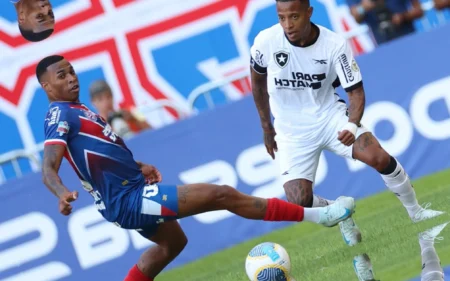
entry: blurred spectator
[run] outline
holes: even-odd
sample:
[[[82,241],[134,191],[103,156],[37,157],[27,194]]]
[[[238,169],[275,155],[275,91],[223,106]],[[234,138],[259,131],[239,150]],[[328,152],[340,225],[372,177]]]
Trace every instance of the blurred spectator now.
[[[424,13],[419,0],[346,0],[351,10],[351,13],[358,23],[365,23],[371,28],[378,45],[408,34],[415,32],[415,29],[413,23],[414,20],[422,17]]]
[[[151,128],[149,124],[145,121],[145,117],[140,114],[136,109],[132,110],[124,109],[116,110],[114,109],[112,92],[110,87],[103,79],[92,83],[89,89],[91,102],[97,110],[99,115],[105,119],[111,126],[114,132],[123,138],[127,138],[143,130]]]
[[[442,10],[446,8],[450,8],[450,0],[434,0],[434,3],[435,9],[440,10]]]

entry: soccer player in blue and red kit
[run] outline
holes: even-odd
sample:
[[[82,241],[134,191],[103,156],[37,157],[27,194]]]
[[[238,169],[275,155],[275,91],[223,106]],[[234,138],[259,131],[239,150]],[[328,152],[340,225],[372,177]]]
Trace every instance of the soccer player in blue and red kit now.
[[[135,161],[131,152],[126,146],[121,138],[116,135],[102,117],[91,111],[79,101],[79,85],[77,76],[71,64],[61,56],[49,56],[40,61],[36,69],[37,78],[47,95],[50,103],[45,123],[45,142],[43,166],[43,181],[48,188],[59,200],[59,211],[66,216],[72,212],[71,202],[77,199],[78,192],[69,190],[63,183],[58,174],[63,156],[67,159],[80,179],[83,187],[92,196],[99,211],[106,220],[124,229],[135,229],[143,236],[157,244],[145,252],[125,278],[126,281],[151,281],[181,252],[187,243],[187,239],[176,219],[205,212],[219,210],[227,210],[247,219],[274,221],[308,221],[331,227],[351,216],[355,206],[352,197],[324,207],[316,208],[305,208],[276,198],[264,199],[246,195],[229,186],[200,183],[180,186],[169,186],[157,185],[161,180],[161,174],[155,167]]]

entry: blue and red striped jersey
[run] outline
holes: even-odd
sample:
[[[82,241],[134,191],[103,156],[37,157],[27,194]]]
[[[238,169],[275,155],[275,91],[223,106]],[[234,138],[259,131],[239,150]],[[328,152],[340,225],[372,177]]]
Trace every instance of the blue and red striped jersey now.
[[[145,185],[145,180],[131,152],[126,146],[123,140],[113,132],[109,124],[101,117],[87,108],[84,104],[71,102],[52,102],[45,120],[45,145],[61,145],[66,146],[65,157],[73,168],[80,179],[85,190],[93,196],[98,209],[107,220],[113,222],[117,221],[121,211],[137,207],[141,204],[139,200],[130,200],[127,194]],[[136,206],[127,206],[131,204]]]

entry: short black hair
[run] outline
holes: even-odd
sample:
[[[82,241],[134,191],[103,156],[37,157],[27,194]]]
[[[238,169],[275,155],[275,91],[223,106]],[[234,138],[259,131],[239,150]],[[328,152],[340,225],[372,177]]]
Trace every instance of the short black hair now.
[[[37,33],[32,31],[33,30],[28,30],[24,29],[20,26],[19,25],[19,29],[23,38],[24,38],[28,41],[33,42],[39,42],[44,40],[51,36],[51,35],[54,31],[54,29],[50,29],[40,32]]]
[[[36,68],[36,75],[39,82],[41,82],[41,79],[42,75],[46,73],[48,67],[53,64],[58,62],[64,59],[64,57],[59,55],[54,55],[46,57],[39,62]]]
[[[307,4],[309,8],[310,5],[310,1],[308,0],[276,0],[276,2],[290,2],[294,1],[305,2],[305,4]]]

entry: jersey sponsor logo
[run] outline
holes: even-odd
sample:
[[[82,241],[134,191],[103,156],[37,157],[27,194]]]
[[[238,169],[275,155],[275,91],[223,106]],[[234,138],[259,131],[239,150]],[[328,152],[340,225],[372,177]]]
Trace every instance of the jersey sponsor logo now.
[[[310,88],[314,90],[320,89],[322,85],[320,82],[327,78],[325,73],[317,74],[310,74],[299,72],[292,72],[291,75],[292,75],[291,79],[274,78],[274,82],[278,89],[299,89]]]
[[[279,52],[274,53],[274,56],[276,64],[281,68],[284,68],[287,64],[289,62],[290,54],[287,52],[283,51],[279,51]]]
[[[67,122],[65,121],[61,121],[58,123],[58,127],[56,131],[58,132],[60,136],[65,135],[63,134],[68,134],[70,126],[69,128],[69,126]]]
[[[54,125],[55,124],[59,122],[60,115],[61,111],[59,108],[60,107],[55,107],[51,109],[50,110],[48,115],[51,117],[46,118],[46,121],[48,121],[48,126]]]
[[[347,83],[349,82],[353,82],[355,78],[353,75],[352,67],[351,67],[347,57],[346,54],[342,54],[339,58],[340,64],[341,64],[342,70],[346,79]]]

